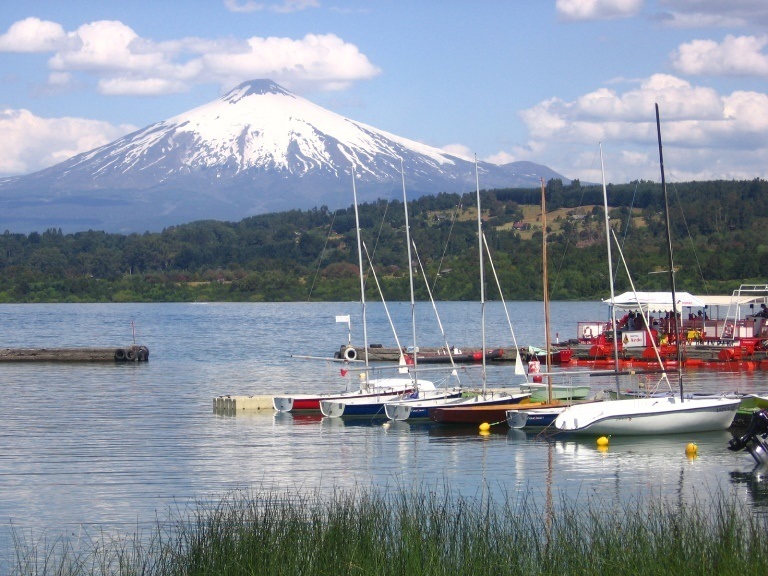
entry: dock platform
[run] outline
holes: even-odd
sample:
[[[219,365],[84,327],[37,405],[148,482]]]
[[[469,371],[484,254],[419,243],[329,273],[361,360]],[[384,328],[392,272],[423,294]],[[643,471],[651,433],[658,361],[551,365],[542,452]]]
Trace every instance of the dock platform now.
[[[213,398],[213,413],[223,415],[234,415],[240,412],[260,412],[265,411],[274,412],[273,400],[273,396],[269,395],[253,396],[244,396],[226,395]]]
[[[49,348],[0,348],[0,362],[131,362],[146,362],[149,358],[149,350],[146,346],[131,345],[127,346],[101,347]]]

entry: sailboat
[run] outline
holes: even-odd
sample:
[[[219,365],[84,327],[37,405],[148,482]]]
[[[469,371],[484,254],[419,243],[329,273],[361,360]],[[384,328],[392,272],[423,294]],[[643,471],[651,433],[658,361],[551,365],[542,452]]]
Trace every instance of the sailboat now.
[[[413,389],[410,393],[398,394],[383,394],[377,397],[328,399],[320,402],[320,411],[325,417],[359,416],[386,417],[385,404],[392,401],[419,400],[438,398],[444,398],[449,395],[453,397],[461,395],[461,389],[447,390],[438,390],[432,381],[417,379],[415,375],[418,369],[416,359],[414,355],[413,365],[407,369],[412,375]],[[417,350],[416,339],[415,302],[413,284],[412,259],[405,183],[401,159],[401,171],[403,179],[403,192],[405,215],[406,236],[408,243],[408,251],[411,304],[411,314],[413,349]],[[361,272],[362,274],[362,253],[357,205],[357,199],[353,180],[353,187]],[[367,336],[364,330],[366,357],[367,367]],[[361,278],[361,287],[362,297],[364,302],[364,289]],[[398,340],[398,349],[402,349]]]
[[[352,183],[357,241],[362,313],[363,334],[364,342],[364,367],[360,373],[361,385],[359,390],[341,393],[307,394],[277,396],[273,397],[273,405],[276,410],[281,412],[315,410],[323,411],[323,403],[328,403],[328,409],[335,417],[339,411],[338,405],[351,400],[363,400],[367,402],[382,402],[399,398],[403,395],[410,395],[419,390],[435,390],[433,382],[411,378],[371,378],[369,374],[369,366],[366,309],[365,284],[363,268],[362,247],[355,179],[354,166],[352,172]],[[336,406],[332,410],[330,402]]]
[[[530,397],[530,393],[524,392],[515,393],[501,392],[491,392],[487,391],[486,364],[485,302],[484,239],[482,228],[482,214],[477,163],[475,167],[476,183],[477,217],[479,252],[480,296],[481,310],[482,382],[482,393],[449,401],[441,406],[431,406],[427,408],[429,419],[436,422],[449,423],[475,423],[478,416],[471,411],[482,406],[517,404]]]
[[[552,363],[549,302],[547,247],[546,192],[543,177],[541,183],[542,241],[542,275],[545,327],[545,341],[546,383],[527,383],[521,386],[521,390],[527,390],[531,392],[531,400],[546,400],[537,407],[515,407],[505,411],[504,416],[510,428],[537,427],[545,427],[552,423],[559,414],[565,409],[566,405],[562,400],[584,399],[589,393],[591,387],[587,385],[553,384],[551,372]]]
[[[545,343],[546,383],[529,382],[521,386],[522,391],[531,391],[531,400],[545,400],[550,404],[555,400],[566,400],[570,401],[586,398],[590,391],[590,386],[586,384],[576,385],[571,384],[569,379],[565,384],[553,384],[551,375],[553,355],[551,349],[550,314],[549,303],[547,234],[546,190],[542,177],[541,182],[542,241],[542,276],[545,325]]]
[[[557,417],[554,424],[557,430],[579,434],[621,435],[653,435],[725,430],[731,425],[741,400],[724,396],[689,398],[684,394],[679,342],[676,337],[678,362],[676,363],[680,394],[660,397],[621,399],[570,406]],[[665,181],[660,123],[658,104],[655,105],[662,187],[664,200],[670,287],[672,292],[673,320],[674,331],[678,333],[673,259],[668,198]]]

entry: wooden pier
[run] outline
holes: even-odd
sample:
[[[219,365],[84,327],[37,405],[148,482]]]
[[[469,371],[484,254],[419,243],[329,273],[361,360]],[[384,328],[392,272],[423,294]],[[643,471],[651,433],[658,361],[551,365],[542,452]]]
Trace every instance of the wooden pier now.
[[[116,362],[120,363],[127,362],[146,362],[149,358],[149,349],[145,346],[129,345],[127,346],[103,347],[48,348],[0,348],[0,362],[57,362],[61,363],[76,362]]]

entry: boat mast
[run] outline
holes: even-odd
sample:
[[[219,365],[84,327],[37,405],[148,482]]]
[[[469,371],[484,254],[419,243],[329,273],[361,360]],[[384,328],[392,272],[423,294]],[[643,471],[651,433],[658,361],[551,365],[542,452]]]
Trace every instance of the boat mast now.
[[[683,393],[682,360],[679,341],[680,337],[678,322],[676,296],[675,288],[674,269],[669,209],[667,189],[665,180],[663,158],[659,111],[658,102],[655,106],[661,178],[665,212],[669,275],[672,303],[672,324],[675,336],[675,340],[677,363],[677,369],[680,393],[680,401],[684,401]]]
[[[353,198],[355,218],[358,253],[359,275],[361,294],[362,317],[364,346],[364,353],[365,367],[368,368],[369,364],[367,331],[365,290],[362,251],[361,232],[360,228],[358,208],[355,180],[355,170],[353,164],[352,169],[352,180]],[[368,384],[368,373],[367,370],[364,372],[366,385]]]
[[[482,225],[478,167],[476,153],[475,155],[476,187],[477,209],[478,238],[479,250],[480,295],[481,309],[481,346],[482,368],[483,395],[486,391],[486,351],[485,328],[485,301],[484,258]]]
[[[408,268],[409,274],[410,290],[411,308],[412,330],[413,354],[412,358],[414,368],[417,368],[417,338],[416,329],[415,306],[413,270],[409,219],[408,208],[403,165],[403,159],[400,157],[403,195],[403,199],[407,245]]]
[[[618,339],[615,309],[615,300],[614,277],[612,265],[611,237],[609,221],[607,194],[603,158],[602,146],[599,142],[603,194],[607,252],[610,287],[611,305],[611,320],[613,339],[614,361],[616,376],[616,384],[617,398],[620,397],[619,361],[618,348]]]
[[[546,208],[545,190],[544,179],[541,177],[541,199],[542,221],[542,267],[544,308],[545,322],[545,343],[548,401],[551,404],[553,400],[552,396],[550,338],[550,318],[549,305],[547,259],[547,231]]]

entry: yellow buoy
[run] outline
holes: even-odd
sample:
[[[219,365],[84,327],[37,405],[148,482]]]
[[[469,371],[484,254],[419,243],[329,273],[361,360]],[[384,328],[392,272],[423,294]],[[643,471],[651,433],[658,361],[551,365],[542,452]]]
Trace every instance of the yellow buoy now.
[[[597,446],[600,447],[607,447],[609,443],[609,438],[605,436],[603,436],[597,439]]]
[[[479,430],[482,432],[489,431],[491,426],[490,425],[489,423],[484,423],[486,422],[479,424]]]
[[[688,443],[685,449],[686,456],[693,457],[697,456],[698,448],[697,444],[693,443]]]

